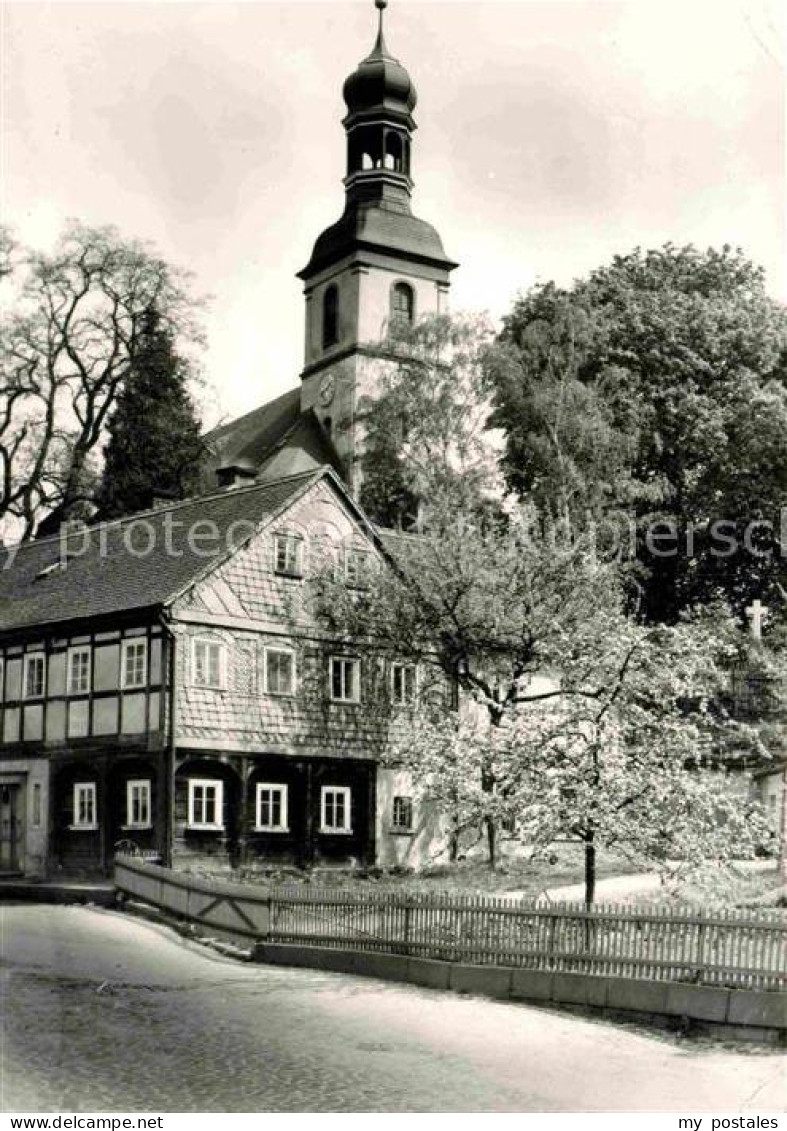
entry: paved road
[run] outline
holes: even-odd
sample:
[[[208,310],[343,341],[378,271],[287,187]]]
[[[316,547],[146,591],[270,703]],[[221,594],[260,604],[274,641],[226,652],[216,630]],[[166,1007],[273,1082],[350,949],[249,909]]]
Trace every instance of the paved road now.
[[[166,1111],[491,1112],[630,1110],[663,1111],[776,1111],[784,1103],[784,1058],[766,1050],[741,1051],[707,1043],[687,1043],[519,1005],[493,1002],[337,975],[266,968],[224,959],[161,928],[116,913],[88,908],[8,905],[1,908],[3,1021],[0,1093],[3,1111]]]

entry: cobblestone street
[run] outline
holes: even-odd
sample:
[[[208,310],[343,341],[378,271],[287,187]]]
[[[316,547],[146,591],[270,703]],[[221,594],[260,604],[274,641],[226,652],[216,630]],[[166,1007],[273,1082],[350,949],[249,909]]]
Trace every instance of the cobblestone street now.
[[[625,1110],[684,1111],[777,1111],[784,1103],[784,1058],[772,1051],[735,1049],[654,1037],[625,1028],[530,1008],[334,975],[267,968],[221,958],[158,927],[115,913],[88,908],[8,905],[0,909],[3,959],[2,1107],[4,1111],[246,1111],[493,1112]]]

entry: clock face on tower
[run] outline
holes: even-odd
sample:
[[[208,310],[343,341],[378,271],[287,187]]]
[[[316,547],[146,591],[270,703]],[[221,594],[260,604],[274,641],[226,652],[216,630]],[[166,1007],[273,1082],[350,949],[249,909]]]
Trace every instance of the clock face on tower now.
[[[335,390],[335,378],[333,374],[329,373],[323,377],[319,387],[318,397],[321,405],[327,407],[333,399]]]

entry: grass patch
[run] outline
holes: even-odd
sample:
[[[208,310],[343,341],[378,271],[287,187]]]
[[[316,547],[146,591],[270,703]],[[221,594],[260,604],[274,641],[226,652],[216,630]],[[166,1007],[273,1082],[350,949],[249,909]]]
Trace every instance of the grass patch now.
[[[409,893],[446,893],[476,895],[518,896],[524,899],[537,899],[550,890],[584,883],[584,866],[582,845],[566,843],[556,846],[547,861],[530,861],[520,857],[505,857],[493,873],[485,861],[471,858],[452,864],[437,865],[414,872],[374,868],[361,870],[333,867],[315,867],[312,871],[258,864],[235,869],[196,867],[187,870],[203,878],[248,884],[264,889],[296,885],[364,891],[379,889]],[[708,864],[681,881],[669,880],[656,888],[634,886],[629,894],[613,898],[615,903],[651,906],[677,905],[743,907],[787,906],[787,887],[776,860],[745,862],[723,870]],[[654,872],[653,866],[602,850],[597,857],[597,880]],[[603,888],[597,895],[598,902],[605,902]]]

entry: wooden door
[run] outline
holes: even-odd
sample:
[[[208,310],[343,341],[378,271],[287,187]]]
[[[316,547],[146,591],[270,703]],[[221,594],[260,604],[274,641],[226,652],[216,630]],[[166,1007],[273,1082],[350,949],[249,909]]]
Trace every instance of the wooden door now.
[[[21,793],[19,785],[9,784],[0,784],[0,872],[15,872],[20,870],[22,837],[23,831],[21,816]]]

